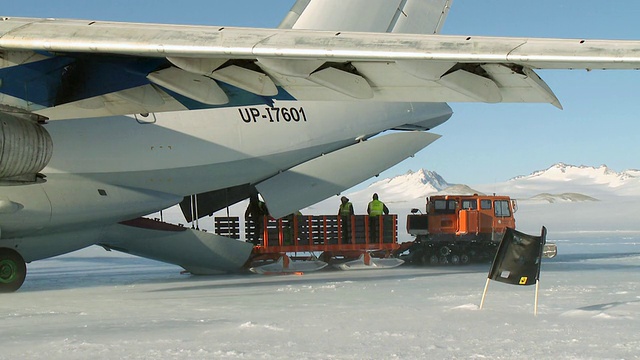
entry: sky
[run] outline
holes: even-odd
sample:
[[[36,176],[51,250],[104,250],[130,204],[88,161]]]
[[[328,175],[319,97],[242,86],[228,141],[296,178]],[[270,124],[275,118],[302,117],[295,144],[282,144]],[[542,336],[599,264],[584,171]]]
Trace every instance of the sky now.
[[[636,99],[640,84],[640,71],[591,71],[550,70],[538,72],[559,98],[565,110],[560,110],[549,104],[506,104],[450,103],[455,115],[447,122],[432,131],[444,136],[414,157],[381,174],[387,177],[422,168],[438,172],[450,183],[481,184],[497,182],[543,169],[560,162],[576,165],[598,166],[604,164],[617,171],[640,168],[637,157],[640,152],[640,124],[637,120],[640,104]],[[442,34],[499,36],[620,39],[640,39],[640,28],[636,24],[640,13],[640,2],[615,3],[590,0],[482,0],[455,0]],[[5,2],[0,9],[0,16],[46,17],[185,24],[264,27],[275,27],[296,0],[243,0],[225,1],[183,0],[179,2],[164,0],[95,0],[89,1],[72,0],[58,1],[24,0]]]

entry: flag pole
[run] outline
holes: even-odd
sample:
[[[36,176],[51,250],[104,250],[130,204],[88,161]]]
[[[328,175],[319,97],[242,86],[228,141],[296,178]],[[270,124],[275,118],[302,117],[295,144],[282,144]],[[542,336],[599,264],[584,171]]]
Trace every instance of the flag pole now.
[[[535,291],[534,309],[534,316],[537,316],[538,304],[538,296],[539,284],[539,280],[536,280]]]
[[[486,284],[484,289],[480,305],[479,309],[481,310],[483,307],[484,302],[485,298],[488,288],[490,280],[490,278],[487,278]]]
[[[538,263],[536,278],[535,290],[534,311],[534,316],[537,316],[538,304],[539,282],[543,252],[546,241],[547,230],[545,226],[542,226],[540,238],[539,250],[538,259]]]

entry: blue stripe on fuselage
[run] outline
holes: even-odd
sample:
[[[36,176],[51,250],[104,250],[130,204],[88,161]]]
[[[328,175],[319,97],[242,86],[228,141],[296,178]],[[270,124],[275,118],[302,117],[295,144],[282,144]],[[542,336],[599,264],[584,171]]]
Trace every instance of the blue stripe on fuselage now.
[[[66,56],[55,56],[47,59],[0,69],[0,92],[45,107],[51,107],[111,93],[150,84],[146,76],[152,72],[172,65],[166,59],[106,56],[68,55]],[[220,87],[229,95],[230,103],[220,106],[207,105],[163,88],[163,90],[189,109],[199,109],[263,104],[272,105],[274,100],[296,100],[281,87],[276,97],[266,97],[254,94],[225,83],[219,82]]]
[[[68,65],[73,63],[76,59],[65,57],[55,57],[48,59],[29,63],[0,69],[0,78],[2,81],[0,87],[0,92],[26,101],[32,103],[47,107],[53,106],[60,86],[62,75]]]

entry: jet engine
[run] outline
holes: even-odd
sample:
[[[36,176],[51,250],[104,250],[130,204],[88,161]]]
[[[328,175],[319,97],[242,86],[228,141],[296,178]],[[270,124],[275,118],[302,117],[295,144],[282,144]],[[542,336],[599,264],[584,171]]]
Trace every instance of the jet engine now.
[[[47,165],[51,158],[53,150],[53,142],[48,132],[41,125],[36,122],[0,112],[0,181],[11,181],[36,182],[36,175]]]

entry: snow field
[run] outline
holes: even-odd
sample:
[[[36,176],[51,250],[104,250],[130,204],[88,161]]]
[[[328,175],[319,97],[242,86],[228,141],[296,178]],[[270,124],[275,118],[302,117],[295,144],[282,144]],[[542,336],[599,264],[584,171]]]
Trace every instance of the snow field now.
[[[34,264],[22,291],[4,297],[1,305],[3,349],[0,358],[105,359],[194,358],[249,359],[400,359],[448,358],[503,359],[519,358],[590,359],[637,359],[640,346],[640,283],[637,276],[640,265],[640,237],[608,239],[608,246],[599,245],[600,239],[574,239],[575,245],[566,244],[558,258],[543,261],[538,317],[533,316],[534,287],[519,287],[491,282],[483,311],[478,309],[489,266],[485,264],[457,267],[403,267],[378,271],[334,271],[284,276],[235,275],[204,277],[181,276],[177,267],[118,254],[103,254],[99,247]],[[96,254],[103,259],[96,267]]]

